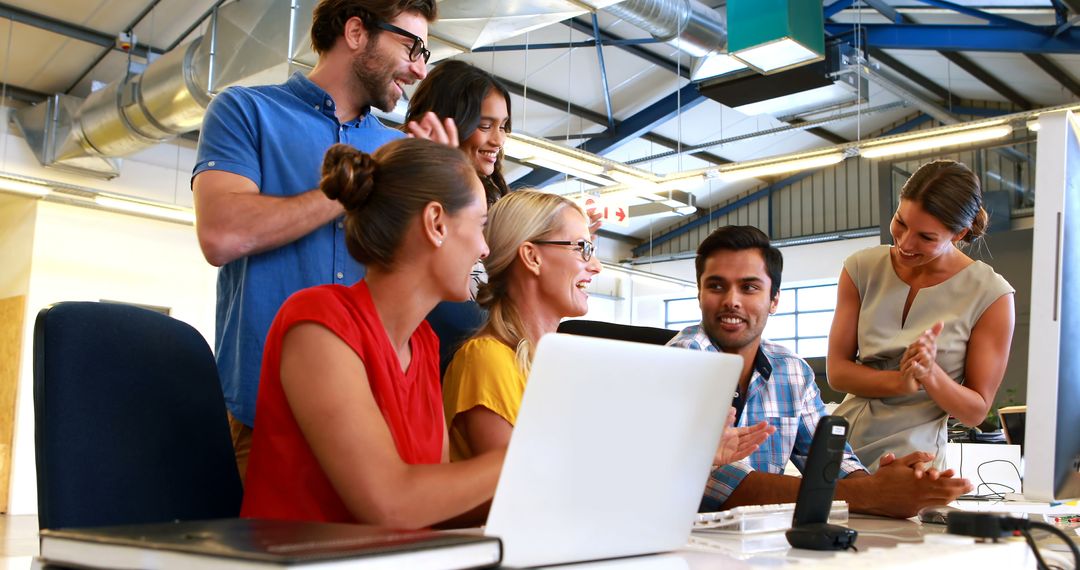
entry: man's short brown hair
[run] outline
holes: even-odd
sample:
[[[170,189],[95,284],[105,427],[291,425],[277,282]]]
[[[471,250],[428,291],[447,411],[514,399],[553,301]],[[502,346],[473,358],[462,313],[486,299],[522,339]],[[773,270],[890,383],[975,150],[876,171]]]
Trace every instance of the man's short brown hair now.
[[[320,55],[329,51],[333,46],[339,37],[343,35],[346,21],[354,17],[359,17],[370,34],[377,34],[380,30],[372,25],[378,22],[388,22],[404,12],[415,12],[423,16],[429,22],[433,22],[437,17],[437,8],[435,0],[321,0],[314,10],[311,31],[311,40],[314,51]]]

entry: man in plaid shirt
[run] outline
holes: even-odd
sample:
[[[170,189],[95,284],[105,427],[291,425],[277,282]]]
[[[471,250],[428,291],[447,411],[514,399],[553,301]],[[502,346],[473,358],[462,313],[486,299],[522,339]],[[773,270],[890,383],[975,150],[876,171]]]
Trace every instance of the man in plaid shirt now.
[[[777,309],[782,271],[782,255],[763,232],[751,226],[725,226],[715,231],[703,241],[697,252],[696,267],[702,323],[685,328],[667,344],[677,347],[742,355],[744,365],[735,399],[736,425],[745,426],[766,422],[777,430],[747,459],[718,467],[712,472],[701,505],[701,511],[713,511],[742,505],[795,502],[800,478],[781,475],[789,458],[801,471],[804,467],[816,425],[825,410],[809,364],[788,349],[760,338],[768,318]],[[898,517],[913,517],[923,506],[944,504],[971,490],[971,482],[925,467],[933,456],[919,451],[898,459],[887,455],[876,474],[870,475],[846,445],[835,497],[848,502],[851,511]]]

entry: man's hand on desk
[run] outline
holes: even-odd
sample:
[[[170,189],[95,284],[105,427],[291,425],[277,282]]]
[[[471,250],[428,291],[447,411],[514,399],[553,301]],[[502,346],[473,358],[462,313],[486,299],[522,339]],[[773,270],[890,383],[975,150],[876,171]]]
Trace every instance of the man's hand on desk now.
[[[941,472],[926,466],[934,459],[931,454],[924,452],[915,452],[896,460],[891,454],[882,458],[878,471],[870,476],[853,474],[838,484],[838,497],[848,501],[852,511],[856,512],[902,518],[914,517],[922,507],[933,505],[943,505],[972,490],[972,485],[968,480],[954,477],[951,469]]]

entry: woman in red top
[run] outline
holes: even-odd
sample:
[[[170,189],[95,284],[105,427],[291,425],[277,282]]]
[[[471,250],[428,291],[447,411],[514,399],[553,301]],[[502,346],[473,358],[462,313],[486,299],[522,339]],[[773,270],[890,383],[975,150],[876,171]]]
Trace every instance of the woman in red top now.
[[[346,242],[351,255],[367,266],[367,276],[354,286],[328,285],[302,290],[288,299],[278,313],[266,341],[250,461],[241,516],[286,519],[361,522],[404,528],[428,526],[467,514],[492,498],[504,452],[488,453],[463,462],[450,463],[439,381],[438,342],[424,318],[438,302],[467,300],[471,267],[489,252],[482,233],[488,212],[483,186],[465,155],[455,148],[427,140],[405,139],[389,143],[370,156],[342,144],[327,151],[320,186],[327,196],[340,201],[346,209]]]

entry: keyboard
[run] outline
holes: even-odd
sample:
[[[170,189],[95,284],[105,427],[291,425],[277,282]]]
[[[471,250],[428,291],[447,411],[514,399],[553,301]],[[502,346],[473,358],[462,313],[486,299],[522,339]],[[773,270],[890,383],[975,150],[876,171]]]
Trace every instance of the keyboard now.
[[[784,503],[782,504],[754,505],[737,507],[728,510],[698,514],[693,526],[693,530],[709,533],[732,533],[743,534],[772,532],[790,529],[796,503]],[[832,501],[829,523],[842,524],[848,522],[848,504],[844,501]]]

